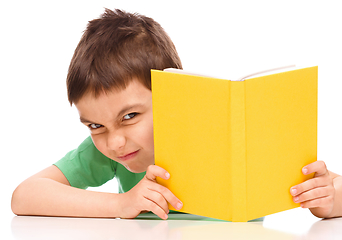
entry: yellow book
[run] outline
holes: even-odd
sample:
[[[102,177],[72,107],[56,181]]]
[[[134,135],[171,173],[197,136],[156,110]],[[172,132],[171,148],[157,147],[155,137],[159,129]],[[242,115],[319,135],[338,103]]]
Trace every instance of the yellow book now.
[[[300,206],[293,202],[289,190],[291,186],[298,184],[313,176],[304,176],[301,172],[302,167],[317,160],[317,89],[318,67],[310,67],[236,81],[162,71],[152,70],[152,87],[155,155],[155,164],[170,172],[171,178],[167,181],[158,178],[159,183],[169,188],[183,203],[182,212],[231,221],[243,222]]]

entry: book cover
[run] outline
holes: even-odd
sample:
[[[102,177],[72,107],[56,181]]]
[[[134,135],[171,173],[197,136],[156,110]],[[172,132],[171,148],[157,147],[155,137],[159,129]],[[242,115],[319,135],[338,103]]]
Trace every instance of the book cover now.
[[[225,220],[242,222],[300,206],[293,202],[289,191],[290,187],[304,181],[312,176],[304,176],[301,172],[301,168],[317,159],[317,67],[310,67],[237,81],[152,70],[152,87],[155,157],[155,164],[170,172],[171,178],[166,181],[158,178],[159,183],[169,188],[184,204],[182,211],[188,213]]]

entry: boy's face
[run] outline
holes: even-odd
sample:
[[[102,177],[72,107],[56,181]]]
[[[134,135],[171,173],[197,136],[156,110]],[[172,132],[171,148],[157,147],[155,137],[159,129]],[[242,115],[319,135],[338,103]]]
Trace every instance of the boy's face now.
[[[123,90],[117,90],[107,93],[103,93],[96,98],[91,94],[87,94],[80,99],[75,105],[79,113],[81,122],[87,126],[91,132],[92,139],[97,149],[109,158],[125,166],[129,171],[137,173],[146,171],[148,166],[154,164],[153,124],[152,109],[152,92],[138,81],[134,80]]]

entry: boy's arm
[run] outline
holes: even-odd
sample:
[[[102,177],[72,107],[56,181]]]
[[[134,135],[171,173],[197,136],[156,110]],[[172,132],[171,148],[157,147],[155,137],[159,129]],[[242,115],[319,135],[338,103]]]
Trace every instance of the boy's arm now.
[[[115,215],[118,214],[112,211],[116,208],[112,208],[109,207],[115,204],[116,198],[112,196],[114,194],[94,192],[84,190],[71,187],[64,175],[56,166],[53,165],[32,176],[20,184],[14,192],[12,198],[12,211],[18,215],[32,215],[55,216],[89,217],[109,217],[109,215]]]
[[[300,203],[303,208],[309,208],[312,213],[317,217],[326,218],[338,217],[342,216],[342,176],[329,171],[323,161],[317,161],[306,166],[302,170],[304,175],[305,174],[315,173],[314,178],[306,181],[291,188],[291,193],[295,202]]]
[[[75,217],[110,217],[133,218],[137,216],[142,210],[151,211],[162,218],[166,220],[168,211],[167,202],[169,202],[176,208],[179,201],[168,189],[155,182],[156,175],[165,179],[166,171],[156,166],[149,168],[145,177],[133,188],[129,192],[122,194],[97,192],[84,190],[76,188],[70,186],[68,181],[60,170],[55,166],[51,166],[29,178],[19,185],[12,195],[12,211],[18,215],[62,216]]]

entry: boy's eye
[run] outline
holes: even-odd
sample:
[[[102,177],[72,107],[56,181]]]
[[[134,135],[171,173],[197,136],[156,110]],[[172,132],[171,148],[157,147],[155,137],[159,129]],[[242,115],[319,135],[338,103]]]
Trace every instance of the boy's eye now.
[[[94,124],[90,124],[87,126],[91,129],[97,129],[103,126],[99,124],[96,124],[92,123]]]
[[[132,113],[127,114],[122,118],[125,120],[129,120],[136,116],[138,113],[134,112]]]

